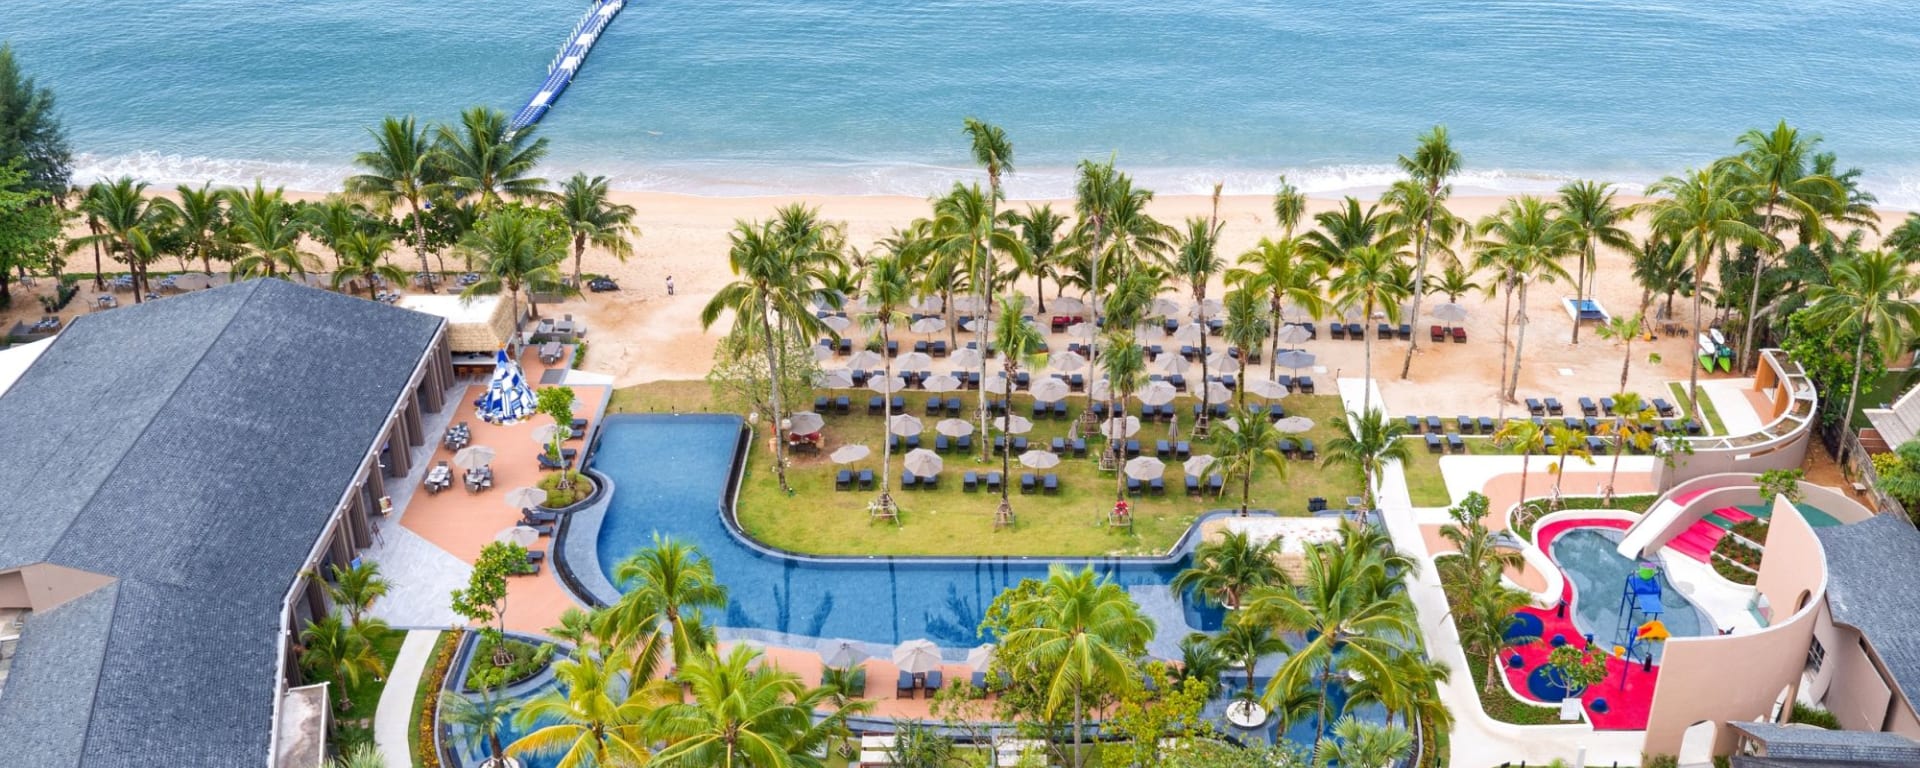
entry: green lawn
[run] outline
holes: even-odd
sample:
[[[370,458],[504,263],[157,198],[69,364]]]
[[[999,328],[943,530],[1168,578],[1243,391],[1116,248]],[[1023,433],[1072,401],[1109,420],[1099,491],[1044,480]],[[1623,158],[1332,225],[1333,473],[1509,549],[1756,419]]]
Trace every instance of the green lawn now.
[[[1889,406],[1894,401],[1920,381],[1920,368],[1887,371],[1878,378],[1865,382],[1857,399],[1856,409],[1852,416],[1852,426],[1856,429],[1865,428],[1871,426],[1863,414],[1866,409]]]
[[[409,749],[413,768],[422,768],[421,750],[416,742],[422,732],[421,719],[429,710],[438,695],[440,680],[435,679],[435,666],[443,655],[451,652],[450,646],[456,644],[461,636],[459,632],[438,632],[434,640],[432,653],[429,657],[428,664],[417,685],[413,698],[408,727]]]
[[[342,689],[351,703],[351,709],[335,712],[339,727],[334,736],[337,746],[344,749],[361,742],[370,743],[372,738],[372,721],[385,685],[385,676],[362,675],[358,685],[344,685],[325,676],[315,681],[330,682],[331,697],[337,705]],[[406,635],[405,631],[389,630],[375,639],[374,650],[381,660],[383,668],[390,671]]]
[[[756,538],[776,547],[814,554],[875,555],[979,554],[1080,556],[1157,553],[1169,548],[1201,512],[1238,505],[1236,486],[1230,482],[1226,499],[1186,497],[1177,464],[1169,459],[1167,495],[1134,499],[1135,522],[1132,531],[1109,529],[1102,524],[1115,496],[1115,474],[1097,468],[1098,438],[1089,442],[1089,458],[1067,459],[1050,471],[1060,475],[1061,491],[1057,496],[1020,495],[1017,480],[1024,470],[1015,459],[1011,464],[1012,502],[1018,525],[1011,531],[993,532],[992,518],[999,496],[985,492],[963,493],[961,480],[964,471],[1000,471],[998,456],[990,465],[966,456],[949,452],[938,490],[893,493],[902,511],[899,525],[871,522],[866,509],[878,491],[834,491],[835,466],[825,457],[835,446],[859,442],[875,449],[874,456],[855,467],[879,470],[882,418],[865,414],[865,394],[857,393],[855,413],[827,417],[827,447],[818,454],[795,454],[788,475],[793,495],[782,494],[768,464],[764,439],[756,443],[742,487],[738,509],[741,525]],[[1251,494],[1253,507],[1303,515],[1309,497],[1324,497],[1336,504],[1360,491],[1359,470],[1348,467],[1324,468],[1304,460],[1291,460],[1284,480],[1268,466],[1256,473]],[[1307,416],[1317,425],[1304,436],[1323,446],[1336,432],[1330,421],[1341,409],[1337,396],[1293,396],[1282,401],[1290,415]],[[1069,420],[1039,420],[1027,438],[1044,446],[1051,437],[1067,435]],[[1149,456],[1155,440],[1168,439],[1168,424],[1146,424],[1137,436]],[[906,394],[908,412],[924,419],[928,430],[923,437],[931,445],[933,418],[924,417],[925,394]],[[1015,393],[1018,412],[1025,414],[1031,398]],[[902,468],[896,454],[890,473],[896,481]],[[1210,452],[1197,444],[1194,453]]]
[[[1440,454],[1430,453],[1423,435],[1410,435],[1402,439],[1408,441],[1413,455],[1410,461],[1403,463],[1402,467],[1409,490],[1412,504],[1417,507],[1444,507],[1452,505],[1439,465]],[[1503,452],[1492,446],[1491,437],[1464,437],[1468,455],[1499,455]]]
[[[658,381],[613,390],[606,409],[608,413],[695,412],[708,410],[711,400],[711,388],[707,382],[699,380],[682,380],[678,381]]]
[[[1706,435],[1726,435],[1727,431],[1710,397],[1703,397],[1700,405],[1704,411]],[[1692,401],[1687,395],[1687,385],[1683,382],[1671,382],[1670,389],[1677,401],[1676,405],[1683,414],[1691,415],[1695,412]]]

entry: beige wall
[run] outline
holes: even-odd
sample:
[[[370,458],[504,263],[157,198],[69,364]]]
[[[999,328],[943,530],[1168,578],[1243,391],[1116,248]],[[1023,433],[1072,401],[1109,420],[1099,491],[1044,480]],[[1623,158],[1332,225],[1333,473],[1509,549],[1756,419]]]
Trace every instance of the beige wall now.
[[[1815,623],[1824,602],[1825,555],[1809,524],[1783,499],[1778,499],[1765,545],[1769,556],[1764,560],[1756,587],[1775,608],[1775,622],[1760,631],[1737,635],[1678,639],[1668,641],[1653,699],[1644,750],[1653,754],[1678,754],[1686,728],[1702,721],[1716,722],[1715,754],[1729,754],[1737,741],[1723,723],[1734,720],[1750,721],[1768,716],[1782,689],[1797,686]],[[1808,596],[1806,606],[1793,611],[1803,593]]]
[[[47,563],[40,563],[0,574],[0,608],[25,608],[36,611],[47,611],[75,598],[89,593],[111,582],[109,577]]]

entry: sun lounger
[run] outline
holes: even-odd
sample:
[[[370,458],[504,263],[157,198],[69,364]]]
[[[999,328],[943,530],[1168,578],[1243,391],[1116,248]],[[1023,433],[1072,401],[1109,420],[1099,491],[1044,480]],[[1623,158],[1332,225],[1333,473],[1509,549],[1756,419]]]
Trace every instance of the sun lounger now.
[[[921,487],[926,490],[936,490],[938,486],[939,475],[935,474],[920,478]]]
[[[1187,496],[1199,496],[1201,489],[1200,482],[1197,477],[1187,474],[1184,478],[1185,489]]]
[[[1443,452],[1442,438],[1439,434],[1429,433],[1425,435],[1426,445],[1430,453],[1439,453]]]
[[[1172,446],[1171,441],[1165,440],[1156,440],[1154,449],[1155,457],[1164,460],[1170,458],[1172,454]]]
[[[1418,416],[1408,415],[1404,417],[1404,420],[1408,434],[1420,434],[1423,428],[1423,422]]]
[[[1060,485],[1057,473],[1046,473],[1042,479],[1043,494],[1052,495],[1059,493]]]
[[[1300,442],[1299,454],[1300,458],[1310,460],[1316,458],[1316,447],[1314,441],[1310,439],[1302,438]]]
[[[1668,401],[1662,398],[1655,398],[1650,402],[1660,416],[1665,417],[1672,416],[1675,410],[1674,406]]]
[[[902,471],[900,486],[904,490],[913,490],[918,488],[919,478],[910,471]]]
[[[1343,323],[1329,323],[1330,331],[1330,338],[1337,340],[1346,340],[1346,328]]]
[[[1075,438],[1071,443],[1073,456],[1077,458],[1084,458],[1087,454],[1087,447],[1085,438]]]
[[[1438,433],[1443,431],[1443,424],[1441,420],[1438,416],[1428,416],[1425,420],[1426,427],[1428,432]]]
[[[1600,403],[1602,412],[1606,415],[1614,415],[1616,402],[1612,397],[1602,397]]]
[[[1155,477],[1148,482],[1149,491],[1151,495],[1158,496],[1164,495],[1165,489],[1163,478]]]
[[[1297,451],[1297,444],[1290,438],[1280,438],[1275,443],[1276,450],[1283,455],[1290,458]]]
[[[942,673],[937,670],[925,672],[923,683],[924,689],[928,698],[943,687],[944,682]]]
[[[1126,439],[1124,446],[1126,455],[1129,459],[1139,457],[1141,449],[1140,442],[1136,439]]]
[[[1141,493],[1143,486],[1140,480],[1131,477],[1127,477],[1126,482],[1127,492],[1129,496],[1138,497]]]
[[[1032,473],[1022,473],[1020,483],[1020,489],[1022,494],[1032,494],[1039,490],[1039,479]]]
[[[1549,397],[1544,400],[1548,415],[1564,415],[1564,408],[1557,398]]]
[[[836,473],[835,480],[835,487],[836,491],[846,491],[851,489],[853,479],[852,470],[840,470]]]
[[[1001,473],[997,472],[988,472],[985,477],[985,489],[989,492],[998,492],[1001,488],[1003,480]]]
[[[1176,460],[1185,460],[1191,457],[1191,444],[1187,441],[1175,441],[1174,446],[1173,455]]]
[[[1485,434],[1491,434],[1495,432],[1496,428],[1493,419],[1489,417],[1478,417],[1477,421],[1480,433]]]
[[[1462,327],[1453,327],[1451,331],[1454,343],[1465,343],[1467,340],[1467,331]]]
[[[874,488],[875,482],[875,477],[872,470],[860,470],[858,474],[858,484],[860,489],[865,490],[870,490]]]
[[[1295,379],[1295,383],[1301,393],[1311,395],[1315,393],[1315,387],[1313,379],[1309,376],[1302,376]]]
[[[1587,436],[1586,441],[1589,452],[1597,454],[1606,452],[1609,446],[1606,440],[1597,436]]]
[[[1432,325],[1430,328],[1430,340],[1435,343],[1445,342],[1447,334],[1441,325]]]
[[[547,554],[545,550],[535,549],[531,549],[526,552],[528,564],[537,564],[543,562]]]
[[[840,414],[848,414],[850,411],[850,396],[837,396],[834,400],[834,410]]]
[[[558,460],[554,459],[547,453],[543,452],[537,454],[539,468],[543,470],[563,470],[570,466],[570,459],[564,458]]]
[[[971,674],[970,685],[977,690],[981,691],[985,691],[987,687],[987,678],[985,672],[976,671]]]
[[[954,444],[955,450],[962,453],[971,452],[973,443],[971,435],[964,435],[955,439]]]
[[[1391,340],[1394,336],[1394,326],[1383,322],[1376,325],[1376,338],[1380,340]]]
[[[967,471],[963,473],[962,487],[963,493],[971,493],[978,491],[979,478],[978,473],[974,471]]]
[[[1464,453],[1466,449],[1464,439],[1458,434],[1448,434],[1446,438],[1449,449],[1454,453]]]
[[[1599,415],[1599,409],[1591,398],[1583,396],[1578,399],[1578,402],[1583,415],[1591,417]]]
[[[1537,398],[1526,398],[1525,403],[1529,413],[1537,416],[1546,414],[1546,409],[1543,403]]]
[[[938,453],[949,453],[952,447],[951,442],[949,437],[945,435],[937,435],[935,439],[934,450]]]
[[[1464,415],[1456,416],[1456,429],[1461,434],[1473,434],[1475,425],[1471,417]]]
[[[1207,492],[1212,494],[1217,497],[1224,491],[1224,477],[1220,474],[1213,474],[1208,476],[1207,481]]]
[[[540,574],[541,570],[541,562],[529,562],[526,568],[522,570],[516,570],[509,573],[508,576],[536,576]]]
[[[896,696],[900,699],[911,699],[915,697],[916,686],[916,680],[913,674],[905,671],[900,671],[896,686]]]
[[[1365,336],[1364,327],[1359,323],[1347,323],[1347,328],[1349,340],[1358,341],[1365,341]]]

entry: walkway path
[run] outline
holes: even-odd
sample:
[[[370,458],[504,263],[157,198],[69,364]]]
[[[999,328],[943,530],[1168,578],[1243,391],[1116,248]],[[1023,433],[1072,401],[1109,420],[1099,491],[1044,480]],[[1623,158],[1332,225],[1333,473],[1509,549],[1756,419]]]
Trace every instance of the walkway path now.
[[[401,768],[412,764],[409,741],[413,699],[421,677],[430,661],[439,632],[435,630],[411,630],[407,635],[391,669],[376,711],[374,727],[375,743],[387,766]]]

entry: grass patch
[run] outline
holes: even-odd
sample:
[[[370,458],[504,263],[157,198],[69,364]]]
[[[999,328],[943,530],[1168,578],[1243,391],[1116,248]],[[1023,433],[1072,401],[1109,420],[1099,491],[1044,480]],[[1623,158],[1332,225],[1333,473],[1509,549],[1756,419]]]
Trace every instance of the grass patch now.
[[[1859,394],[1855,410],[1851,417],[1851,423],[1855,430],[1872,426],[1863,414],[1866,409],[1888,407],[1894,401],[1920,381],[1920,368],[1911,368],[1898,370],[1889,370],[1871,381],[1863,382],[1862,390]]]
[[[1699,405],[1704,412],[1706,435],[1726,435],[1727,431],[1710,397],[1703,397]],[[1687,395],[1687,386],[1681,382],[1673,382],[1668,386],[1675,397],[1682,412],[1690,417],[1696,413],[1693,402]]]
[[[692,412],[704,412],[711,408],[712,394],[710,385],[702,380],[675,380],[651,382],[628,387],[615,389],[612,393],[606,409],[606,413]]]
[[[1410,435],[1401,439],[1411,442],[1412,459],[1401,464],[1413,506],[1420,507],[1446,507],[1452,504],[1440,467],[1441,454],[1430,453],[1422,435]],[[1465,437],[1464,441],[1467,451],[1465,455],[1502,455],[1502,451],[1494,447],[1490,437]]]
[[[438,768],[438,757],[432,755],[430,720],[423,729],[423,717],[429,710],[436,698],[442,682],[449,669],[461,635],[457,632],[437,632],[435,639],[429,667],[422,676],[414,693],[409,720],[409,752],[413,768]]]
[[[738,514],[743,529],[765,543],[790,550],[816,554],[873,555],[1025,555],[1088,556],[1163,552],[1206,510],[1238,507],[1237,484],[1230,482],[1224,499],[1186,497],[1178,463],[1168,460],[1167,495],[1133,499],[1134,525],[1131,531],[1103,527],[1116,491],[1115,473],[1100,471],[1095,460],[1101,440],[1090,440],[1088,458],[1067,458],[1050,471],[1060,475],[1061,492],[1053,496],[1019,494],[1018,479],[1025,469],[1011,461],[1012,503],[1018,523],[1013,530],[994,533],[992,522],[999,494],[962,492],[963,472],[1001,471],[999,456],[987,465],[974,456],[948,453],[937,491],[894,491],[901,513],[900,526],[871,522],[866,508],[879,491],[837,492],[834,487],[835,466],[826,455],[844,443],[860,443],[875,448],[873,457],[854,468],[878,471],[884,441],[881,416],[866,416],[862,397],[853,414],[828,416],[825,446],[817,453],[793,454],[788,475],[792,495],[781,492],[769,464],[764,432],[759,435],[741,489]],[[1304,515],[1308,498],[1319,496],[1336,503],[1360,492],[1359,471],[1351,467],[1322,468],[1316,463],[1291,459],[1285,480],[1267,466],[1255,472],[1251,506]],[[1317,426],[1303,436],[1322,446],[1337,433],[1331,419],[1340,417],[1340,402],[1336,396],[1294,396],[1282,401],[1290,414],[1311,417]],[[1044,419],[1026,437],[1044,447],[1052,437],[1065,437],[1072,421]],[[1169,439],[1167,424],[1145,424],[1138,435],[1144,455],[1152,455],[1155,440]],[[906,394],[907,411],[933,424],[924,414],[925,394]],[[1032,399],[1015,393],[1016,413],[1026,414]],[[896,453],[890,470],[895,486],[902,468]],[[1196,444],[1194,453],[1211,453],[1211,449]]]
[[[484,633],[475,645],[464,682],[466,689],[496,688],[523,680],[537,673],[551,661],[555,647],[547,642],[536,645],[509,638],[503,641],[512,661],[504,665],[495,665],[494,658],[496,642]]]
[[[344,711],[336,710],[335,717],[339,725],[332,737],[335,748],[344,752],[359,744],[372,742],[373,734],[371,724],[386,683],[386,676],[363,675],[357,685],[335,680],[330,676],[323,675],[316,678],[316,682],[328,682],[332,699],[337,703],[343,693],[352,706]],[[373,638],[373,649],[389,674],[406,635],[404,631],[388,630]]]
[[[1839,730],[1840,727],[1835,716],[1828,710],[1814,706],[1810,706],[1795,702],[1792,706],[1788,722],[1810,725],[1831,730]]]
[[[1487,687],[1488,659],[1482,654],[1464,649],[1468,670],[1484,711],[1495,720],[1520,725],[1560,725],[1558,707],[1546,706],[1522,701],[1513,696],[1505,684],[1496,684],[1490,692]],[[1457,578],[1458,570],[1443,567],[1439,572],[1451,612],[1457,615],[1462,612],[1461,602],[1467,585]]]

